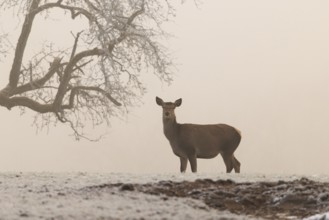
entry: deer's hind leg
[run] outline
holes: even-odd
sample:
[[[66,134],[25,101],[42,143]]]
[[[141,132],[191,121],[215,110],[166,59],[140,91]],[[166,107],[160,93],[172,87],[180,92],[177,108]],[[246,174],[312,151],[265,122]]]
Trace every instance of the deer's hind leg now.
[[[234,155],[232,155],[232,160],[234,169],[236,173],[240,173],[240,169],[241,163],[236,159]]]
[[[197,172],[197,160],[196,155],[190,155],[188,158],[188,159],[190,163],[192,172],[195,173]]]
[[[222,157],[224,161],[226,168],[226,172],[229,173],[233,170],[234,166],[232,154],[231,156],[225,155],[223,153]]]

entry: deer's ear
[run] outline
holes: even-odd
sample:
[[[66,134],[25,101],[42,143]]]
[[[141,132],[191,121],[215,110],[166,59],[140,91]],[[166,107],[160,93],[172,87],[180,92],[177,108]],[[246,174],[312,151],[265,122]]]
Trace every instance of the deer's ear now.
[[[161,98],[157,97],[156,98],[156,103],[160,106],[164,105],[163,104],[163,100]]]
[[[182,103],[182,99],[181,98],[175,101],[176,108],[177,107],[179,107]]]

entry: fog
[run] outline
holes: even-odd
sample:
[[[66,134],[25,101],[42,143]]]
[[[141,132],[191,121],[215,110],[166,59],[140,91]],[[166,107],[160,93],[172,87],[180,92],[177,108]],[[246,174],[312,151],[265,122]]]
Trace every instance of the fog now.
[[[145,173],[156,172],[179,172],[179,159],[173,153],[162,131],[161,108],[155,104],[155,95],[167,101],[174,101],[181,97],[183,101],[182,106],[176,109],[177,121],[183,123],[227,123],[242,131],[242,141],[235,154],[241,164],[241,173],[329,174],[329,150],[328,146],[329,116],[328,89],[329,81],[329,2],[300,0],[282,1],[241,0],[237,1],[229,1],[207,0],[197,7],[190,1],[177,7],[177,15],[167,28],[176,37],[169,39],[168,44],[177,65],[173,83],[169,86],[159,81],[155,76],[149,75],[144,78],[148,91],[142,100],[143,104],[130,110],[125,119],[113,119],[111,128],[88,131],[92,134],[108,133],[100,142],[76,141],[70,135],[70,129],[62,125],[37,133],[35,128],[31,126],[33,118],[31,113],[20,116],[18,109],[9,110],[0,108],[1,127],[0,162],[0,171],[72,171]],[[220,156],[210,160],[198,160],[198,172],[225,172],[225,166]],[[1,88],[7,83],[9,69],[12,62],[9,55],[0,65]],[[45,34],[48,27],[38,27],[33,31]]]

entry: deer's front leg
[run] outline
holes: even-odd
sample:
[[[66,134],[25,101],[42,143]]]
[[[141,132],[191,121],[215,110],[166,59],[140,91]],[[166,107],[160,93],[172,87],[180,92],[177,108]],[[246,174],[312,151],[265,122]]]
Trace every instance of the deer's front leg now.
[[[193,173],[197,172],[197,160],[196,155],[193,155],[189,156],[188,160],[189,160],[191,167],[191,169]]]
[[[185,173],[187,166],[187,162],[188,162],[187,158],[180,157],[180,169],[181,173]]]

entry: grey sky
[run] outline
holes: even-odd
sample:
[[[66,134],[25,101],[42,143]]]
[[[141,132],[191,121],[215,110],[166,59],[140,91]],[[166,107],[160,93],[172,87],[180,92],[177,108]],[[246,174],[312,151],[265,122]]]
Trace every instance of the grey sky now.
[[[167,26],[176,37],[168,42],[178,65],[173,84],[169,87],[152,76],[147,76],[145,82],[148,87],[148,94],[143,98],[144,105],[133,109],[124,121],[113,120],[113,124],[106,137],[98,143],[84,141],[76,142],[68,135],[71,130],[60,125],[55,128],[51,128],[48,134],[44,131],[38,134],[32,126],[32,117],[28,114],[20,116],[17,110],[0,109],[2,141],[0,147],[0,171],[18,170],[25,171],[87,171],[130,172],[179,172],[179,159],[172,153],[169,145],[162,132],[161,109],[155,103],[155,95],[159,96],[165,100],[172,101],[179,98],[183,98],[183,103],[176,112],[178,122],[201,123],[228,123],[242,130],[243,139],[235,154],[242,164],[240,172],[279,173],[294,173],[305,174],[322,173],[329,174],[328,163],[329,148],[328,144],[329,118],[329,73],[329,1],[305,1],[301,0],[281,1],[244,0],[230,1],[207,0],[197,9],[190,1],[178,7],[175,21]],[[225,172],[223,160],[219,157],[211,160],[198,160],[198,172]],[[1,66],[1,86],[6,84],[11,60],[7,59]],[[34,32],[60,37],[51,32],[56,26],[39,26]]]

